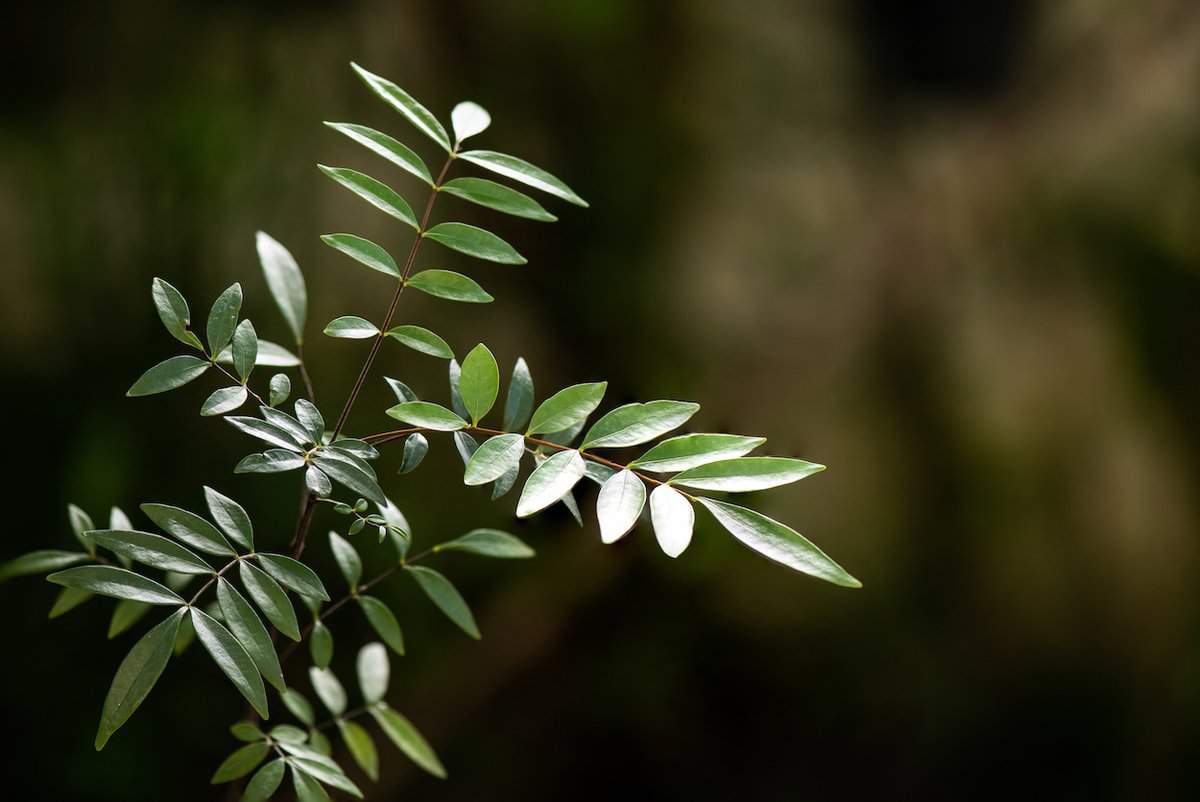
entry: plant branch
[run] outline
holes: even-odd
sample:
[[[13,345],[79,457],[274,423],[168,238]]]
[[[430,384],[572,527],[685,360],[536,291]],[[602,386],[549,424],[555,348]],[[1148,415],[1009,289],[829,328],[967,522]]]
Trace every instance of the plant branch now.
[[[307,369],[303,348],[303,344],[298,342],[297,345],[297,357],[299,361],[299,370],[309,401],[316,404],[315,393],[311,379]]]
[[[222,365],[216,362],[215,357],[210,362],[230,379],[239,384],[242,384],[253,398],[262,406],[268,406],[267,402],[246,383],[232,373]]]
[[[239,562],[243,558],[236,557],[213,575],[201,586],[187,603],[189,607],[194,606],[199,597],[210,587],[224,574],[231,568]]]

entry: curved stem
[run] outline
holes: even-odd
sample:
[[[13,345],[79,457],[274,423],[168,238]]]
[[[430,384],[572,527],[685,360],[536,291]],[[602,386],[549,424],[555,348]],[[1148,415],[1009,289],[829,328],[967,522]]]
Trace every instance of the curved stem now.
[[[267,402],[246,383],[243,383],[240,378],[236,376],[223,366],[218,363],[214,359],[211,363],[216,367],[230,379],[239,384],[243,384],[250,395],[262,406],[267,406]]]
[[[242,558],[238,556],[212,575],[196,592],[187,603],[189,607],[194,606],[199,597],[210,587],[224,574],[231,568],[239,562]]]

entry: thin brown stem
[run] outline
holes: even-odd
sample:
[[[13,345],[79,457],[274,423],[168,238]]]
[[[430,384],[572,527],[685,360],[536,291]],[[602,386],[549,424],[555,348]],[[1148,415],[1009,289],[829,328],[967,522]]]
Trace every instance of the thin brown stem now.
[[[214,360],[212,364],[233,381],[244,385],[251,396],[262,406],[267,406],[266,401],[249,386],[248,383],[244,383],[236,376],[223,366],[218,363]]]
[[[216,582],[219,578],[240,561],[241,557],[236,557],[213,575],[201,586],[187,603],[189,607],[194,606],[196,602],[204,592]]]

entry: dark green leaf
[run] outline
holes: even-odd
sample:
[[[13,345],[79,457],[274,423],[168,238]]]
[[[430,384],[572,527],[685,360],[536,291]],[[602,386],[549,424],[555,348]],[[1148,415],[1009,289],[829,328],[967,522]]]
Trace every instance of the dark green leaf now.
[[[670,483],[693,488],[729,492],[747,492],[767,489],[797,481],[825,469],[825,466],[798,459],[778,457],[741,457],[713,462],[684,471],[671,479]]]
[[[173,541],[159,535],[134,530],[97,530],[91,533],[99,545],[117,554],[126,556],[130,560],[167,571],[173,571],[185,574],[213,574],[213,568],[196,554]]]
[[[300,454],[280,449],[270,449],[266,452],[259,454],[251,454],[241,460],[233,471],[238,474],[247,473],[272,473],[283,472],[297,469],[305,465],[305,460]]]
[[[327,668],[332,660],[334,649],[334,642],[331,630],[322,621],[316,620],[313,626],[310,638],[310,653],[313,664],[319,668]]]
[[[406,566],[405,570],[414,578],[425,593],[443,613],[472,638],[479,639],[481,636],[471,611],[465,600],[449,580],[437,571],[423,566]]]
[[[589,205],[563,182],[547,172],[520,158],[497,152],[484,150],[475,150],[461,153],[459,158],[553,195],[581,207]]]
[[[103,749],[113,733],[126,722],[148,695],[164,669],[172,653],[181,621],[187,609],[182,607],[153,628],[137,642],[119,666],[105,700],[95,743],[96,751]]]
[[[451,408],[455,414],[465,419],[470,418],[470,415],[462,398],[460,390],[461,367],[456,359],[451,359],[448,365],[448,378],[451,401]]]
[[[254,550],[253,528],[250,518],[243,507],[235,501],[213,489],[206,486],[204,490],[207,506],[215,522],[230,539],[250,552]]]
[[[399,473],[406,474],[416,469],[424,458],[429,448],[427,439],[421,433],[414,433],[405,439]]]
[[[486,179],[472,178],[458,178],[447,182],[441,187],[441,191],[486,207],[515,216],[538,221],[551,222],[557,219],[532,198],[498,183]]]
[[[193,641],[195,637],[195,630],[190,616],[186,616],[182,619],[173,647],[173,651],[176,656],[183,654]]]
[[[139,507],[158,527],[176,539],[202,552],[220,556],[235,556],[236,552],[217,528],[207,520],[186,510],[173,506],[146,502]]]
[[[232,354],[235,371],[244,384],[256,364],[258,347],[257,335],[253,326],[249,320],[242,320],[235,329],[232,341]]]
[[[401,325],[393,328],[386,333],[404,345],[420,353],[444,359],[452,359],[454,355],[452,350],[446,341],[438,335],[428,329],[414,325]]]
[[[766,442],[765,438],[726,434],[689,434],[668,439],[654,446],[630,466],[649,471],[662,473],[682,471],[712,462],[742,456]]]
[[[264,232],[259,231],[256,235],[256,247],[264,275],[270,290],[297,343],[303,343],[303,332],[307,311],[307,301],[305,281],[297,264],[287,249]]]
[[[108,639],[116,638],[132,627],[153,608],[153,605],[126,599],[122,599],[115,605],[107,634]]]
[[[410,95],[391,81],[370,72],[352,62],[352,67],[365,84],[378,96],[398,111],[419,130],[448,152],[451,150],[451,144],[444,128],[436,117]]]
[[[247,785],[244,793],[241,798],[241,802],[266,802],[275,794],[282,782],[286,769],[285,759],[279,758],[265,765],[255,773]]]
[[[190,608],[197,636],[218,666],[264,720],[269,716],[266,692],[260,675],[251,657],[232,634],[221,623],[197,608]]]
[[[256,418],[245,416],[230,416],[223,419],[247,434],[275,446],[291,451],[302,453],[306,450],[305,443],[298,441],[296,437],[286,430],[272,423]]]
[[[230,342],[237,325],[243,298],[242,290],[239,283],[235,283],[228,288],[217,298],[212,307],[207,322],[207,338],[211,354],[219,354]]]
[[[584,421],[599,404],[603,398],[608,382],[596,382],[574,385],[559,391],[538,406],[532,417],[527,434],[560,432]]]
[[[318,443],[322,441],[325,433],[325,421],[317,407],[307,399],[298,399],[294,406],[297,418],[314,441]],[[340,442],[334,445],[340,446]]]
[[[529,421],[533,409],[534,385],[528,366],[523,358],[518,358],[515,364],[509,384],[506,400],[503,423],[503,429],[512,432],[521,430]]]
[[[314,464],[334,480],[356,493],[378,503],[382,503],[385,499],[384,494],[373,476],[352,463],[334,458],[326,450],[314,457]]]
[[[465,468],[464,483],[470,486],[482,485],[498,479],[518,465],[525,451],[524,437],[519,434],[504,434],[488,438],[472,455]]]
[[[498,499],[506,494],[511,490],[519,476],[520,465],[518,463],[494,482],[491,498],[493,500]]]
[[[378,245],[354,234],[337,234],[323,235],[321,238],[324,243],[370,268],[397,278],[401,278],[401,271],[392,257],[387,251]]]
[[[534,550],[513,535],[496,529],[479,528],[472,530],[458,538],[434,546],[434,552],[456,550],[493,558],[529,558],[535,556]]]
[[[337,725],[348,750],[356,763],[371,780],[377,781],[379,774],[379,762],[377,750],[368,732],[359,725],[353,722],[339,719]]]
[[[95,544],[87,533],[96,528],[90,516],[83,510],[75,504],[68,504],[68,517],[73,534],[82,547],[91,555],[95,554]]]
[[[418,225],[415,215],[407,201],[387,185],[363,173],[347,168],[333,168],[318,164],[319,169],[326,175],[380,210],[416,229]]]
[[[445,779],[446,771],[432,748],[407,718],[384,704],[369,708],[369,712],[392,742],[417,765],[434,776]]]
[[[327,126],[345,135],[354,141],[420,179],[427,184],[432,185],[433,181],[428,169],[419,156],[405,145],[388,135],[365,126],[346,123],[325,122]]]
[[[305,482],[308,489],[319,497],[328,497],[332,492],[333,488],[332,483],[328,475],[315,466],[309,466],[306,471],[305,476]]]
[[[286,689],[281,667],[268,631],[250,605],[232,585],[222,577],[218,582],[217,596],[223,618],[231,631],[250,657],[264,679],[281,692]]]
[[[337,338],[358,339],[367,339],[379,335],[379,330],[373,323],[357,316],[342,316],[331,321],[325,328],[323,333],[328,336]]]
[[[406,284],[430,295],[448,300],[470,303],[490,303],[495,299],[472,279],[456,272],[438,269],[431,269],[419,272],[409,278]]]
[[[281,698],[288,710],[299,720],[306,725],[311,726],[315,725],[315,715],[311,705],[307,699],[301,694],[293,689],[289,689],[281,694]]]
[[[363,595],[356,598],[370,624],[387,646],[400,655],[404,655],[404,643],[401,629],[392,611],[382,601],[370,596]]]
[[[69,567],[90,560],[90,555],[80,552],[72,552],[60,550],[40,550],[25,554],[6,563],[0,564],[0,581],[22,576],[37,574]]]
[[[590,429],[585,437],[581,447],[607,447],[612,448],[632,446],[650,441],[682,425],[700,409],[696,403],[665,400],[628,404],[614,409],[599,419]]]
[[[279,373],[272,376],[269,386],[269,401],[272,406],[278,406],[288,399],[291,392],[291,382],[289,378],[286,374]]]
[[[256,768],[272,751],[270,744],[263,742],[246,744],[234,752],[219,766],[210,781],[213,784],[219,784],[238,779],[248,774]]]
[[[94,594],[145,602],[151,604],[170,605],[183,604],[183,599],[162,584],[128,570],[111,566],[98,565],[76,567],[48,575],[47,580],[58,585],[87,591]]]
[[[175,356],[161,362],[149,369],[131,386],[126,395],[130,397],[140,397],[169,391],[185,385],[203,374],[210,367],[207,361],[191,356]]]
[[[521,265],[528,262],[510,244],[494,234],[481,228],[457,222],[438,223],[421,235],[440,243],[449,248],[479,259],[505,264]]]
[[[292,558],[277,554],[261,553],[256,556],[263,569],[280,584],[304,596],[324,601],[329,601],[329,596],[319,578],[312,570],[302,563]]]
[[[393,392],[400,403],[419,400],[418,396],[404,383],[395,379],[385,377],[386,382]]]
[[[428,402],[417,401],[398,404],[388,409],[387,414],[396,419],[409,424],[439,431],[455,431],[466,426],[466,422],[452,412],[438,405]]]
[[[63,615],[83,603],[93,598],[93,594],[77,588],[67,588],[61,589],[48,615],[51,620]]]
[[[274,426],[287,432],[293,441],[306,447],[319,441],[320,435],[315,438],[310,430],[301,421],[281,410],[265,406],[260,406],[259,410],[264,420]]]
[[[556,453],[539,464],[527,479],[517,506],[516,514],[519,518],[528,517],[548,507],[565,496],[583,476],[585,471],[584,461],[579,452],[571,450]]]
[[[160,318],[170,334],[178,340],[198,350],[203,350],[203,346],[196,335],[189,330],[190,312],[185,299],[179,291],[167,282],[159,278],[154,278],[152,285],[152,297]]]
[[[860,582],[850,575],[816,546],[794,530],[751,509],[713,499],[699,498],[700,502],[726,530],[745,545],[772,560],[799,571],[843,587],[854,588],[862,587]]]
[[[200,412],[201,416],[210,416],[223,415],[241,407],[246,401],[249,394],[247,388],[242,385],[217,389],[208,397],[202,405]]]
[[[330,531],[329,535],[330,547],[336,562],[351,591],[356,589],[362,577],[362,561],[354,547],[350,543],[335,532]]]

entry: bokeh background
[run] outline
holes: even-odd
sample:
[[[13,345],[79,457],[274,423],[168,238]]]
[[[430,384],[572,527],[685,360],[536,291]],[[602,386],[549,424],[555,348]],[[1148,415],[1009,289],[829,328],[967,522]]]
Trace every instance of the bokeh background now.
[[[311,333],[339,314],[381,315],[388,281],[322,246],[318,234],[351,229],[403,253],[409,234],[318,174],[317,161],[369,169],[419,203],[417,183],[320,125],[323,119],[360,121],[392,132],[433,160],[429,143],[365,90],[346,66],[353,59],[405,86],[443,117],[464,97],[488,106],[496,121],[477,145],[515,153],[551,169],[592,203],[587,211],[549,201],[560,222],[536,225],[444,201],[434,215],[487,223],[531,259],[523,269],[484,265],[426,249],[420,263],[468,270],[498,298],[485,308],[405,296],[401,319],[438,329],[461,353],[483,339],[507,366],[524,354],[541,391],[606,377],[610,403],[662,397],[701,400],[694,428],[766,435],[770,452],[828,463],[830,471],[751,502],[810,536],[865,582],[855,593],[793,574],[742,549],[703,515],[692,547],[678,562],[662,557],[645,527],[615,547],[600,546],[588,489],[582,530],[560,509],[527,523],[511,520],[515,494],[496,504],[457,482],[458,460],[444,440],[417,474],[385,481],[425,545],[482,524],[508,527],[539,549],[539,559],[515,564],[448,556],[440,564],[474,604],[486,637],[470,643],[400,578],[380,592],[399,611],[411,655],[395,662],[392,698],[436,743],[453,779],[427,779],[390,748],[375,799],[465,800],[660,799],[1187,799],[1200,788],[1200,566],[1197,562],[1200,376],[1200,7],[1190,0],[663,1],[443,2],[68,2],[23,5],[6,13],[0,112],[0,373],[8,424],[4,556],[71,543],[64,506],[73,500],[102,520],[109,506],[159,500],[198,508],[204,482],[244,500],[264,542],[283,545],[295,520],[295,478],[233,477],[249,440],[196,412],[212,384],[136,401],[122,395],[143,368],[177,351],[150,305],[150,278],[168,277],[202,315],[221,288],[240,280],[261,336],[287,341],[253,254],[260,227],[289,246],[309,278]],[[215,800],[206,778],[235,743],[223,733],[243,704],[198,649],[172,665],[147,704],[100,755],[90,745],[105,690],[133,636],[105,641],[109,602],[93,602],[52,623],[44,619],[55,590],[33,578],[0,586],[5,621],[0,706],[8,738],[0,770],[14,799]],[[326,417],[336,415],[366,346],[312,336],[309,354]],[[444,364],[390,347],[379,365],[429,398],[445,398]],[[351,421],[358,433],[386,428],[387,388],[376,377]],[[343,675],[365,630],[351,613],[335,620]],[[326,565],[330,518],[318,520],[312,555]]]

